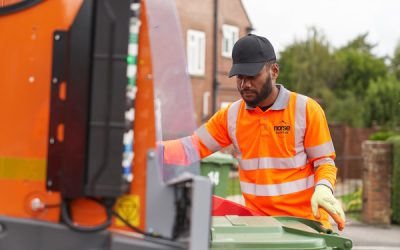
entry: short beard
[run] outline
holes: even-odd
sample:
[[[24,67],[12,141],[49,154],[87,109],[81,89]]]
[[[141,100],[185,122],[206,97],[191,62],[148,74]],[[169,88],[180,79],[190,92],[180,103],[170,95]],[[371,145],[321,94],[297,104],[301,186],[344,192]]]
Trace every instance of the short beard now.
[[[255,107],[261,102],[267,98],[272,92],[272,78],[270,73],[261,89],[260,93],[254,92],[256,95],[255,99],[250,101],[247,101],[242,98],[246,103],[248,106]],[[240,92],[243,97],[242,91],[240,91]]]

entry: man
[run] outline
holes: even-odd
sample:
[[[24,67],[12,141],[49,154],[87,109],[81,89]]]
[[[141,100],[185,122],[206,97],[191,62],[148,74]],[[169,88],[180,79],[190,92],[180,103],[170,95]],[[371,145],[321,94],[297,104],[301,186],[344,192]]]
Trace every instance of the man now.
[[[164,142],[164,162],[168,164],[188,164],[232,144],[238,157],[240,185],[247,207],[265,214],[274,216],[287,215],[320,220],[326,227],[330,227],[327,211],[338,224],[339,230],[343,230],[345,218],[344,213],[338,201],[334,198],[333,193],[337,170],[334,163],[335,153],[324,112],[317,102],[305,96],[289,91],[281,85],[275,83],[280,72],[273,47],[266,38],[250,34],[236,41],[232,52],[233,64],[228,77],[236,76],[237,87],[242,99],[219,111],[192,135],[178,140]]]

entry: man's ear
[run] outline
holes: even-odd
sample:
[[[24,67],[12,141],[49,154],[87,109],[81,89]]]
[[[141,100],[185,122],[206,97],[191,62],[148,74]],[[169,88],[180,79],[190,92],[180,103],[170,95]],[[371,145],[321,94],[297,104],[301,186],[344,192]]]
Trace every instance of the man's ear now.
[[[272,65],[271,69],[272,73],[272,77],[273,79],[277,79],[279,74],[279,65],[276,63]]]

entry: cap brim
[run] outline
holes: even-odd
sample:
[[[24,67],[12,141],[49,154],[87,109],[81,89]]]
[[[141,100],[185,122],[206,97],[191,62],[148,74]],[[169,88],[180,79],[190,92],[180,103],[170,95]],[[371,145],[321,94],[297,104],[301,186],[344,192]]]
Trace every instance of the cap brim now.
[[[249,63],[237,64],[233,64],[233,65],[229,73],[229,77],[231,77],[237,75],[252,76],[256,76],[261,70],[265,64],[265,62],[261,62],[257,63]]]

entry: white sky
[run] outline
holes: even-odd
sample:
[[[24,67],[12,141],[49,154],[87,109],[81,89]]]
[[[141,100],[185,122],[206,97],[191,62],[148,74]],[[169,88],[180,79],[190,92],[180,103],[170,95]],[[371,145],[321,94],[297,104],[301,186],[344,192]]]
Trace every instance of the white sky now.
[[[363,33],[369,31],[368,41],[377,44],[373,52],[377,55],[381,56],[388,55],[392,56],[395,48],[400,39],[400,0],[305,0],[301,1],[291,0],[242,0],[251,21],[255,30],[253,33],[267,37],[275,47],[276,53],[282,51],[287,45],[292,43],[296,39],[298,40],[306,38],[307,31],[307,27],[315,26],[324,33],[330,44],[337,48],[344,45],[350,40]]]

